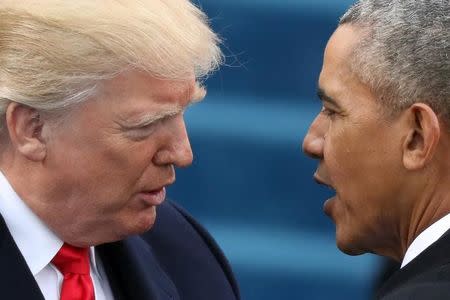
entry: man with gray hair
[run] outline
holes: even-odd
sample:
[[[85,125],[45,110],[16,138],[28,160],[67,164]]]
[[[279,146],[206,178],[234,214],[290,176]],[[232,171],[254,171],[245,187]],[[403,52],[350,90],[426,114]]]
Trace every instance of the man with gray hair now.
[[[377,295],[377,299],[446,299],[450,297],[450,63],[450,6],[448,0],[360,0],[346,12],[327,45],[318,85],[318,94],[324,107],[313,122],[303,142],[303,148],[306,153],[320,162],[314,176],[316,181],[335,190],[336,195],[324,203],[324,211],[335,221],[337,246],[345,253],[356,255],[369,252],[393,258],[401,263],[401,268],[383,286]]]
[[[187,0],[19,0],[3,0],[0,5],[0,266],[1,299],[94,300],[126,299],[147,300],[179,299],[188,300],[226,300],[239,298],[238,289],[227,261],[209,234],[181,208],[165,199],[165,188],[175,181],[175,167],[187,167],[192,161],[192,154],[182,114],[188,106],[201,100],[206,93],[200,81],[220,65],[222,58],[218,38],[212,31],[203,12]]]

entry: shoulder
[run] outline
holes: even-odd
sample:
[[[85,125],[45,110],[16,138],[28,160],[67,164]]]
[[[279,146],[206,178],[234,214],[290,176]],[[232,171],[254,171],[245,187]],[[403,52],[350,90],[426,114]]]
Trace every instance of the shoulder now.
[[[384,300],[411,299],[450,299],[450,266],[448,263],[418,275],[394,289],[380,299]]]
[[[450,298],[450,258],[448,254],[450,251],[450,230],[404,267],[393,274],[383,285],[378,293],[378,299],[445,299]]]
[[[221,299],[225,300],[232,299],[239,299],[239,290],[230,266],[219,246],[205,228],[180,206],[172,201],[167,200],[157,208],[157,218],[153,228],[141,236],[151,247],[162,268],[171,278],[179,290],[182,299]]]
[[[441,282],[426,282],[406,285],[393,291],[385,296],[380,299],[382,300],[422,300],[445,299],[450,299],[450,282],[439,281]]]

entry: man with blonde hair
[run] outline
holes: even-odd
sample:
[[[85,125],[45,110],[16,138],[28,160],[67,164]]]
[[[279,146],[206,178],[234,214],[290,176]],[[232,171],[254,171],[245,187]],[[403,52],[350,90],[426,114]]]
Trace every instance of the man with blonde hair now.
[[[201,100],[206,94],[200,80],[220,65],[222,57],[217,36],[211,31],[204,13],[187,0],[72,0],[4,0],[0,4],[0,264],[1,299],[93,300],[134,299],[226,300],[239,298],[238,290],[228,263],[218,247],[205,230],[181,208],[165,200],[165,188],[176,180],[174,167],[186,167],[192,162],[192,154],[183,118],[183,111],[190,105]]]
[[[448,0],[360,0],[347,11],[326,47],[323,66],[319,79],[318,95],[324,107],[311,125],[303,143],[304,152],[320,161],[315,176],[316,181],[335,190],[336,195],[325,202],[324,209],[336,224],[336,238],[338,247],[347,254],[356,255],[369,252],[393,258],[401,263],[401,268],[384,285],[379,292],[377,299],[450,299],[450,62],[450,6]]]

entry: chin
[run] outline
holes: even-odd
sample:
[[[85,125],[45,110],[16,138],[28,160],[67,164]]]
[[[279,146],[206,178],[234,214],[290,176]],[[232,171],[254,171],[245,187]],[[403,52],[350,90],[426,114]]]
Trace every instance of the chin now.
[[[337,241],[337,243],[336,243],[339,250],[348,255],[355,256],[361,255],[369,252],[367,251],[365,251],[358,248],[353,247],[350,245],[344,244]]]
[[[358,238],[353,235],[346,233],[348,234],[343,234],[338,231],[340,230],[337,230],[336,235],[336,244],[339,250],[348,255],[355,256],[364,254],[369,252],[363,247],[360,246],[361,242]]]
[[[130,228],[130,233],[127,235],[138,235],[143,233],[151,229],[154,225],[156,221],[156,210],[157,209],[153,208],[150,213],[148,211],[130,220],[130,224],[133,224],[132,228]]]
[[[105,226],[110,228],[106,231],[109,236],[105,236],[98,244],[102,244],[108,242],[114,242],[126,239],[130,236],[137,235],[144,233],[149,230],[154,226],[156,219],[156,211],[153,207],[153,209],[131,214],[127,214],[126,216],[121,216],[120,218],[110,219],[109,226],[107,225]]]

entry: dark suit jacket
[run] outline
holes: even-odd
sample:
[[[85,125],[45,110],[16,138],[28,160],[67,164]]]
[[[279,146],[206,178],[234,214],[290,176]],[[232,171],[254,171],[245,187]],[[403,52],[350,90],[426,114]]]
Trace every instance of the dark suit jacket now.
[[[450,230],[446,234],[428,248],[412,261],[403,268],[394,273],[381,288],[377,295],[377,299],[389,300],[418,299],[430,300],[439,299],[450,299]]]
[[[177,205],[169,201],[165,201],[157,210],[157,221],[150,231],[141,236],[130,237],[125,240],[96,247],[101,258],[116,300],[232,300],[239,299],[239,293],[237,285],[227,260],[217,245],[208,233],[189,215]],[[39,300],[44,299],[36,282],[7,228],[2,217],[0,215],[0,299]]]

